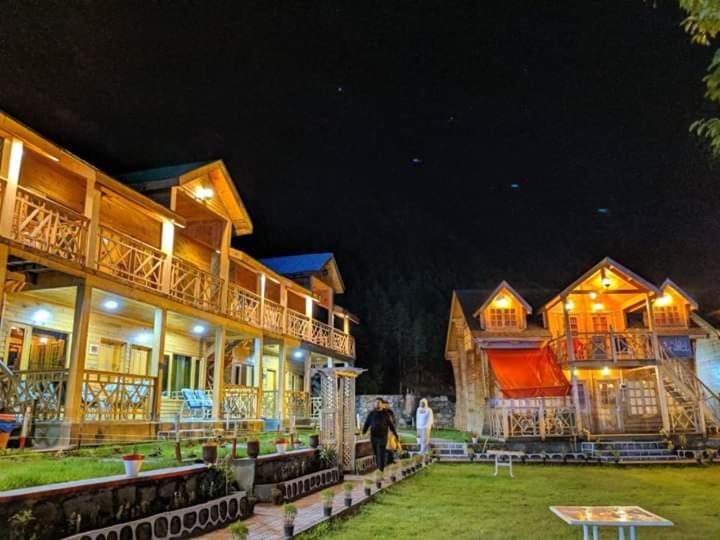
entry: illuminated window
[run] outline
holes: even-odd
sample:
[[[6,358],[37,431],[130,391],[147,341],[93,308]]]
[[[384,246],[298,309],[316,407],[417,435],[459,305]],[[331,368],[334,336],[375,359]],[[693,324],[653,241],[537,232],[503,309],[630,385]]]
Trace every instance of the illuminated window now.
[[[593,333],[605,333],[609,332],[609,323],[607,315],[592,315],[591,319],[592,323]]]
[[[661,326],[683,326],[683,320],[680,313],[679,307],[676,305],[668,305],[666,306],[655,306],[654,310],[656,325]]]
[[[630,415],[650,416],[654,416],[658,414],[657,394],[655,385],[651,381],[641,380],[631,380],[626,382],[626,392],[629,408]]]
[[[503,328],[517,328],[518,324],[516,310],[512,308],[489,308],[488,324],[488,328],[500,329]]]
[[[63,369],[65,366],[65,358],[67,338],[67,334],[60,333],[42,329],[33,328],[32,332],[28,368],[30,370],[42,370]]]
[[[569,318],[570,322],[571,334],[574,335],[578,334],[578,318],[575,316],[570,316]]]

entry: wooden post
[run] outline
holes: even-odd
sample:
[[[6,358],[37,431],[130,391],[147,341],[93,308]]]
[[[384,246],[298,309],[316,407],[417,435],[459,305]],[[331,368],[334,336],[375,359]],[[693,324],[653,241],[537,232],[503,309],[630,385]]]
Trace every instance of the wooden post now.
[[[259,274],[259,285],[260,307],[260,313],[259,325],[261,328],[265,328],[265,320],[264,316],[265,306],[266,284],[266,278],[265,274]]]
[[[263,337],[261,336],[254,339],[254,365],[256,378],[257,394],[256,416],[260,419],[263,415],[262,405],[263,401]]]
[[[70,362],[66,394],[65,415],[65,422],[71,424],[81,422],[82,413],[82,392],[86,355],[88,344],[88,333],[91,304],[92,288],[83,282],[77,286],[76,293],[70,354]]]
[[[87,179],[84,209],[84,215],[89,220],[86,240],[87,244],[86,249],[86,265],[91,268],[95,268],[98,249],[97,243],[98,243],[100,219],[101,195],[100,191],[95,189],[96,181],[96,175],[93,170],[92,176]]]
[[[582,432],[582,417],[579,398],[579,393],[577,381],[577,377],[575,371],[575,357],[573,343],[573,339],[570,315],[567,307],[568,297],[561,298],[563,312],[564,328],[567,352],[568,364],[571,374],[571,378],[573,401],[576,413],[575,420],[577,434]]]
[[[284,401],[285,392],[286,356],[288,349],[285,345],[284,340],[279,344],[278,361],[278,390],[277,394],[278,398],[276,405],[276,417],[279,421],[281,429],[285,414],[285,399]]]
[[[221,280],[220,303],[220,313],[227,313],[229,284],[230,278],[230,259],[229,252],[232,235],[232,225],[228,220],[224,227],[221,243],[218,276]]]
[[[165,255],[162,268],[161,283],[160,291],[166,294],[170,292],[172,279],[172,264],[174,245],[174,238],[175,228],[173,223],[169,220],[162,220],[161,247],[161,252]]]
[[[218,326],[215,332],[214,355],[213,390],[213,417],[217,420],[221,419],[222,409],[222,405],[224,394],[224,359],[226,336],[226,331],[224,327]]]
[[[164,356],[167,318],[167,311],[162,308],[155,308],[154,313],[153,336],[153,342],[151,354],[151,363],[148,374],[155,377],[156,381],[154,393],[156,397],[156,407],[154,413],[155,420],[160,417],[160,413],[162,398],[162,374],[160,368]]]
[[[544,400],[541,396],[539,399],[538,420],[538,424],[540,438],[543,440],[546,438],[545,415],[544,404]]]
[[[0,329],[4,323],[6,298],[5,284],[7,277],[7,267],[9,251],[9,246],[6,244],[0,244]]]
[[[308,322],[306,332],[306,341],[312,341],[312,334],[313,328],[312,330],[313,312],[313,299],[309,296],[305,296],[305,314],[308,319]]]
[[[306,398],[305,414],[309,417],[312,413],[312,375],[311,356],[308,350],[304,355],[304,367],[303,390],[305,392]]]
[[[285,336],[287,333],[287,288],[284,283],[280,283],[280,303],[282,307],[282,311],[281,324],[282,332]]]
[[[649,294],[646,294],[646,307],[648,319],[648,325],[651,332],[651,344],[655,361],[654,369],[655,373],[658,397],[663,427],[666,433],[670,433],[671,427],[669,411],[664,383],[658,365],[662,360],[660,356],[660,351],[657,333],[654,318],[653,304]]]
[[[15,209],[15,205],[20,176],[20,172],[23,153],[23,144],[21,140],[13,138],[11,139],[6,139],[0,163],[0,175],[6,179],[6,183],[2,196],[3,200],[2,205],[2,214],[0,214],[0,235],[11,239]],[[9,142],[9,149],[6,146]]]

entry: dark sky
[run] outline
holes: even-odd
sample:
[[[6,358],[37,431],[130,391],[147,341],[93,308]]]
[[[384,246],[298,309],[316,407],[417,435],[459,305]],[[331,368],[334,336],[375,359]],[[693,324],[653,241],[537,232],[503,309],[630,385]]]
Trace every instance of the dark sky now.
[[[607,254],[656,281],[669,275],[708,302],[716,286],[719,184],[701,143],[687,131],[692,120],[707,113],[701,80],[713,50],[692,45],[679,26],[683,16],[674,1],[644,2],[640,0],[351,2],[143,2],[138,1],[3,1],[0,22],[0,107],[110,173],[216,157],[225,159],[254,220],[257,233],[236,243],[256,256],[316,250],[336,251],[349,291],[344,304],[369,319],[378,318],[363,302],[371,282],[402,298],[400,278],[426,281],[444,300],[429,307],[440,329],[445,323],[450,288],[485,285],[504,276],[557,288]]]

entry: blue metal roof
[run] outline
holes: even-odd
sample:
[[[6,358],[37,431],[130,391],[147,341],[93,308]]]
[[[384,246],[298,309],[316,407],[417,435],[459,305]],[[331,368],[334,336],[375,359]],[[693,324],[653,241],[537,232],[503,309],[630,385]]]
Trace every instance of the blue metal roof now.
[[[327,253],[306,254],[260,259],[260,262],[280,275],[295,274],[319,271],[333,257],[333,253],[325,252]]]
[[[129,184],[176,178],[192,170],[197,169],[212,162],[210,161],[201,161],[142,170],[129,173],[117,176],[119,179]]]

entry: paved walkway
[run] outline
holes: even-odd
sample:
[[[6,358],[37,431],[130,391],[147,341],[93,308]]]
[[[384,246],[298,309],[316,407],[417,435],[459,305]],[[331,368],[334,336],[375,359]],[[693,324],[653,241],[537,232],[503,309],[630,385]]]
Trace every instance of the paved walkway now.
[[[253,516],[245,521],[249,529],[249,540],[275,540],[284,538],[283,527],[283,519],[281,506],[264,503],[257,503]],[[299,534],[322,521],[327,520],[324,516],[322,503],[320,499],[320,491],[293,502],[298,509],[298,513],[295,523],[295,535]],[[364,495],[363,479],[368,478],[374,479],[374,472],[364,476],[352,475],[346,475],[344,480],[354,483],[353,496],[353,507],[369,498]],[[333,517],[345,510],[342,483],[332,487],[336,492],[333,508]],[[220,529],[201,536],[204,540],[231,540],[232,536],[227,529]],[[390,485],[389,478],[386,474],[386,479],[381,490]],[[373,495],[378,491],[373,483],[372,490]]]

